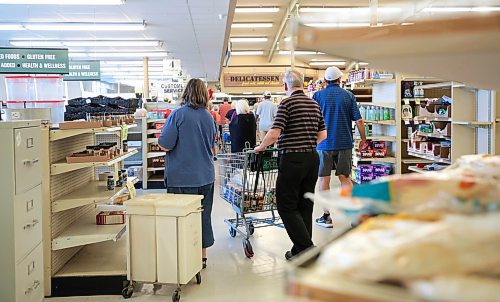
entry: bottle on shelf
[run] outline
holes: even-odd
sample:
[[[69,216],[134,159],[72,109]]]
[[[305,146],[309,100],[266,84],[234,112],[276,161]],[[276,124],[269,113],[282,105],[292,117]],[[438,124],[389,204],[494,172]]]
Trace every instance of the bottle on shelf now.
[[[378,110],[379,115],[378,119],[380,120],[384,120],[384,110],[386,110],[382,107],[379,107],[379,112]]]
[[[391,119],[390,114],[390,109],[388,108],[384,108],[383,113],[383,120],[389,120]]]
[[[379,121],[380,111],[380,107],[376,106],[372,107],[374,108],[373,111],[373,120],[377,121],[378,119]]]
[[[360,109],[359,107],[360,114],[363,120],[366,120],[366,110],[365,106],[360,106]]]

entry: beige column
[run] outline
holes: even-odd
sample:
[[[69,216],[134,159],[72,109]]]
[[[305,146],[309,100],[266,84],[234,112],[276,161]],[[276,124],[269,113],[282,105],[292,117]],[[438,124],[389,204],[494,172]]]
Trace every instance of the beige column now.
[[[143,61],[144,69],[144,85],[143,98],[148,99],[149,97],[149,62],[148,64],[149,60],[148,57],[144,57]]]

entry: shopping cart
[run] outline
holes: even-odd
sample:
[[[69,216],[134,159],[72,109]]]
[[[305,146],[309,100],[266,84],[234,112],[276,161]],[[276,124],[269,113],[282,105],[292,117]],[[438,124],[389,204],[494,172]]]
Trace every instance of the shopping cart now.
[[[246,257],[251,258],[254,254],[252,246],[249,239],[254,232],[256,228],[268,226],[276,226],[283,227],[279,216],[275,214],[276,206],[275,187],[278,171],[278,153],[276,149],[270,149],[262,153],[256,153],[253,151],[248,151],[240,153],[219,154],[219,193],[221,197],[231,205],[237,216],[233,219],[224,219],[229,226],[229,232],[231,237],[235,237],[237,233],[243,236],[243,246]],[[262,217],[264,212],[270,212],[270,217]],[[249,214],[256,214],[250,217]]]
[[[231,151],[231,147],[230,134],[229,125],[223,125],[222,130],[221,136],[219,142],[219,149],[221,153],[230,153]]]

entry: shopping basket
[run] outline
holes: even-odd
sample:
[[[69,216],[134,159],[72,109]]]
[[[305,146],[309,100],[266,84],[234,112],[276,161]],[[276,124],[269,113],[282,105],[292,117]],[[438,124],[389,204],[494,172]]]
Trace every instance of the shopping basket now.
[[[255,153],[252,149],[246,152],[221,154],[218,155],[219,165],[219,193],[222,198],[230,204],[235,212],[236,217],[231,219],[224,219],[229,226],[229,232],[231,237],[235,237],[237,233],[243,236],[243,246],[245,254],[248,258],[253,257],[254,253],[249,238],[254,232],[256,228],[268,226],[276,226],[283,227],[279,217],[276,213],[276,192],[275,188],[278,171],[278,153],[276,149],[269,149],[262,153]],[[265,213],[269,213],[268,217],[262,217]],[[254,216],[249,216],[249,214],[254,214]]]

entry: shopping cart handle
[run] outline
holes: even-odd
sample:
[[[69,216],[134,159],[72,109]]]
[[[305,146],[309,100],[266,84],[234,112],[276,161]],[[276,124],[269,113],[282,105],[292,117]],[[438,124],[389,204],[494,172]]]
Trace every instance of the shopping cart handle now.
[[[258,152],[261,153],[267,153],[272,152],[276,152],[279,150],[276,148],[268,148],[262,152]],[[252,154],[257,153],[254,149],[250,149],[245,151],[248,154]]]

